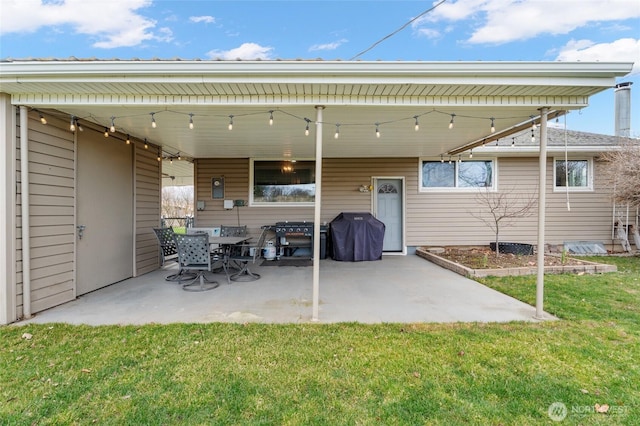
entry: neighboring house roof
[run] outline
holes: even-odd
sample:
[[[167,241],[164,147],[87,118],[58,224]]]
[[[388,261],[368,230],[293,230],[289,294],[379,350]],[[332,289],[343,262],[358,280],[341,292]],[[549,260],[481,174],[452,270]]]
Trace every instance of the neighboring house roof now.
[[[310,125],[313,133],[317,118],[316,107],[323,106],[324,157],[384,157],[435,156],[471,144],[479,144],[486,137],[505,137],[518,130],[543,107],[555,114],[587,106],[589,96],[615,86],[615,79],[630,72],[632,63],[592,62],[418,62],[314,61],[185,61],[179,60],[127,61],[67,60],[0,61],[0,91],[11,96],[11,103],[58,116],[62,119],[79,118],[88,126],[101,131],[113,122],[119,132],[161,146],[164,153],[170,155],[180,152],[185,157],[314,158],[314,137],[304,138],[304,128]],[[269,114],[276,115],[274,126],[266,125]],[[495,121],[496,133],[489,132],[489,120]],[[340,141],[332,141],[335,130],[340,130]],[[448,124],[454,117],[456,127],[449,131]],[[150,127],[153,118],[158,121],[158,130]],[[226,129],[230,121],[234,122],[233,133]],[[190,119],[195,123],[192,131],[186,126]],[[420,131],[414,131],[414,121],[419,121]],[[375,138],[378,127],[382,137]]]
[[[637,139],[564,129],[550,125],[547,129],[547,151],[552,152],[564,152],[566,146],[567,152],[578,153],[596,153],[618,149],[621,145],[631,142],[640,143]],[[540,126],[536,126],[532,136],[531,125],[526,130],[522,130],[498,141],[494,141],[482,147],[478,147],[474,152],[479,153],[498,153],[502,156],[528,156],[539,152],[540,136]]]

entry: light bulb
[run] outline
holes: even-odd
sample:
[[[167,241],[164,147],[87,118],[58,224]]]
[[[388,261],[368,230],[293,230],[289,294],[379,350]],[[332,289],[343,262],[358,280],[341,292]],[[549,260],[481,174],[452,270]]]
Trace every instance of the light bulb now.
[[[228,130],[230,130],[230,132],[233,128],[233,115],[229,115],[230,120],[228,126]]]
[[[535,136],[533,128],[531,131],[531,142],[534,143],[535,141]]]
[[[440,162],[443,163],[444,161],[443,155],[441,154]]]
[[[47,121],[45,117],[41,114],[39,114],[39,117],[42,124],[45,125],[47,124]]]
[[[126,141],[125,141],[127,145],[131,143],[130,136],[131,135],[127,134],[126,139]]]
[[[109,129],[111,133],[114,133],[116,129],[115,128],[115,122],[114,124],[115,117],[112,116],[111,119],[111,124],[110,129]]]
[[[306,123],[305,132],[305,136],[308,136],[310,131],[309,126],[311,120],[307,118],[305,118]]]
[[[179,152],[177,158],[180,162],[181,159],[181,156]]]
[[[454,120],[455,114],[451,114],[451,119],[449,123],[449,129],[452,129],[454,126]]]
[[[72,116],[71,118],[70,125],[70,131],[73,132],[76,130],[75,121],[75,117]]]
[[[473,158],[473,153],[471,149],[470,152],[469,158],[471,158],[469,159]]]
[[[417,130],[418,132],[419,128],[418,116],[414,116],[415,121],[415,125],[414,128],[416,132]]]
[[[193,119],[193,115],[191,112],[189,115],[190,119],[189,117],[189,129],[192,130],[193,130],[194,126]]]
[[[490,129],[491,133],[494,133],[495,131],[494,118],[491,118],[491,125]]]
[[[157,127],[157,123],[156,123],[154,115],[156,113],[150,113],[151,117],[151,124],[152,128],[156,129],[155,128]]]
[[[144,144],[144,149],[148,149],[148,145],[147,140],[145,137]]]
[[[380,138],[379,124],[377,122],[376,124],[376,128],[375,133],[377,138]]]
[[[336,124],[336,130],[334,135],[334,139],[338,139],[339,137],[339,128],[340,124]]]
[[[270,112],[269,125],[272,126],[273,124],[273,111],[268,111]]]
[[[511,146],[514,147],[515,145],[515,138],[512,138],[512,142]]]
[[[104,132],[104,137],[109,137],[109,133],[108,128],[105,127]]]

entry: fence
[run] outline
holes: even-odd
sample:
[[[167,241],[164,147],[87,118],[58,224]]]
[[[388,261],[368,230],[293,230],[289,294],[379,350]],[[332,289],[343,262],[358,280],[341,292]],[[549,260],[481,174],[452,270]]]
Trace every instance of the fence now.
[[[193,227],[194,223],[194,217],[186,216],[184,217],[161,217],[161,225],[164,229],[164,227],[182,228],[186,229],[187,228]]]

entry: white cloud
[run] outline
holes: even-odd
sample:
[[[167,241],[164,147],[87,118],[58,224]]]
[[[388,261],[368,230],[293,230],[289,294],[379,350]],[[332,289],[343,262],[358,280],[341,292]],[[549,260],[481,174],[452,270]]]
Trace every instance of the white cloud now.
[[[0,34],[13,33],[28,33],[35,32],[44,27],[58,27],[68,26],[72,28],[75,33],[93,36],[97,41],[92,46],[100,48],[110,48],[136,46],[147,40],[157,39],[162,40],[166,39],[166,33],[157,38],[152,31],[155,27],[156,22],[137,13],[137,10],[151,5],[151,0],[113,0],[96,3],[91,1],[79,0],[61,0],[54,2],[44,0],[2,0],[2,14],[0,14]]]
[[[640,16],[640,9],[636,0],[564,0],[560,1],[538,0],[460,0],[445,3],[414,23],[414,30],[428,22],[449,21],[453,22],[471,20],[474,30],[467,42],[475,44],[499,44],[519,40],[526,40],[542,34],[566,34],[576,29],[595,22],[620,21]]]
[[[625,38],[609,43],[595,43],[589,40],[571,40],[561,49],[556,59],[560,61],[572,62],[576,61],[589,62],[634,62],[634,66],[632,74],[636,74],[640,73],[640,39]]]
[[[272,47],[267,47],[254,43],[243,43],[242,45],[236,48],[224,51],[225,50],[212,50],[207,52],[207,56],[212,59],[236,60],[237,59],[250,60],[261,59],[265,60],[272,59],[270,52],[274,51]]]
[[[440,31],[434,29],[428,28],[421,28],[417,30],[418,35],[429,38],[430,39],[435,39],[440,37],[441,35]]]
[[[211,16],[192,16],[188,19],[192,22],[197,23],[207,23],[207,24],[216,22],[215,18]]]
[[[340,46],[348,41],[347,39],[342,39],[332,43],[321,44],[317,44],[312,46],[307,50],[312,51],[321,51],[334,50],[340,47]]]

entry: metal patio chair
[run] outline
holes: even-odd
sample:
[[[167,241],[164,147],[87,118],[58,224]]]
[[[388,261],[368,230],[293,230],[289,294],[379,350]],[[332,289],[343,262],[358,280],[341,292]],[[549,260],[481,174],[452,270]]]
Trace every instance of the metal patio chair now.
[[[175,242],[178,253],[178,260],[180,268],[186,271],[191,271],[195,272],[195,277],[189,282],[184,284],[180,281],[184,290],[189,291],[204,291],[213,289],[219,286],[218,281],[210,281],[205,274],[212,271],[212,266],[211,255],[209,247],[209,238],[207,234],[195,234],[191,235],[183,234],[174,234],[173,238]]]
[[[172,227],[167,227],[163,228],[152,228],[158,240],[161,260],[161,268],[167,261],[173,261],[178,262],[178,252],[173,238],[174,232]],[[164,279],[167,281],[177,281],[195,278],[196,275],[192,273],[186,273],[181,267],[178,273],[169,275]]]
[[[255,244],[245,244],[238,246],[239,250],[239,253],[230,255],[230,261],[231,261],[239,265],[239,271],[228,276],[228,280],[245,282],[248,281],[253,281],[260,278],[260,274],[252,272],[249,268],[249,263],[255,264],[257,259],[259,259],[262,255],[262,251],[269,228],[264,226],[263,229],[258,240]]]

